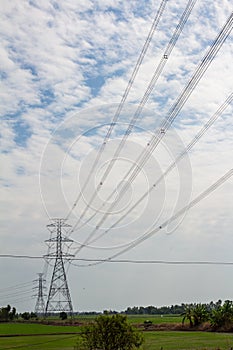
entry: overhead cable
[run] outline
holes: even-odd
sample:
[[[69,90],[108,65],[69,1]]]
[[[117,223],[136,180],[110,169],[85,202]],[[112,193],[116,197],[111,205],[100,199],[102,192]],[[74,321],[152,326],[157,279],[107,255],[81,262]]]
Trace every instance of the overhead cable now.
[[[169,224],[174,221],[180,216],[192,208],[208,196],[230,178],[233,174],[233,169],[231,169],[227,172],[221,177],[213,184],[195,198],[187,205],[185,206],[172,216],[161,224],[155,228],[149,230],[142,235],[132,243],[130,245],[123,249],[119,252],[105,259],[103,259],[103,261],[85,265],[79,265],[82,266],[91,266],[114,259],[119,256],[126,252],[127,252],[143,242],[144,241],[160,231],[164,228]]]
[[[7,287],[3,288],[0,289],[0,293],[6,293],[10,290],[14,289],[14,290],[26,288],[30,285],[33,285],[33,281],[28,281],[30,282],[26,282],[22,283]],[[9,257],[9,255],[4,254],[0,254],[0,257]],[[10,255],[10,257],[14,256],[15,255]]]
[[[147,37],[137,61],[128,83],[121,100],[111,122],[109,128],[95,160],[89,173],[93,173],[95,169],[105,148],[107,142],[110,138],[113,129],[119,117],[125,102],[127,98],[135,79],[147,51],[156,29],[159,23],[166,6],[168,0],[162,0],[151,27]],[[65,219],[68,219],[82,197],[82,193],[88,185],[89,181],[89,176],[87,176],[86,180],[83,185],[78,196],[75,201],[68,214]]]
[[[145,148],[141,153],[135,162],[136,166],[135,167],[134,163],[122,180],[126,181],[120,190],[117,198],[110,206],[108,210],[98,222],[95,229],[91,232],[85,241],[83,247],[87,244],[94,235],[105,221],[109,215],[109,214],[119,202],[121,198],[131,184],[140,172],[142,168],[150,157],[153,152],[164,136],[169,127],[171,126],[175,119],[197,85],[215,57],[232,30],[233,18],[233,14],[232,12],[225,24],[205,55],[198,66],[194,74],[176,101],[171,108],[163,122],[158,130],[156,129],[150,141]],[[105,202],[109,201],[114,192],[112,192]],[[78,252],[82,249],[81,245]]]
[[[201,138],[214,123],[218,119],[233,100],[233,93],[231,93],[224,102],[212,116],[208,121],[194,137],[191,141],[180,154],[175,160],[158,179],[155,183],[153,183],[149,189],[117,220],[107,229],[97,237],[89,242],[88,247],[93,248],[89,245],[95,242],[104,235],[108,233],[112,229],[114,228],[128,216],[154,189],[156,189],[161,182],[176,166],[199,141]],[[107,246],[105,249],[109,249]]]
[[[233,265],[233,261],[215,261],[205,260],[199,261],[195,260],[193,261],[189,261],[181,260],[183,261],[169,260],[156,260],[152,259],[148,260],[124,259],[114,259],[108,260],[104,259],[100,259],[94,258],[96,259],[86,258],[72,258],[68,260],[71,262],[75,261],[86,262],[96,262],[117,263],[144,264],[158,264],[179,265],[230,265],[228,266]],[[28,259],[35,258],[44,259],[44,257],[42,256],[31,256],[27,255],[23,256],[11,255],[12,258],[23,259]],[[0,258],[5,256],[0,256]]]
[[[107,177],[112,169],[114,165],[116,160],[125,144],[127,139],[141,114],[144,107],[147,102],[149,97],[155,86],[165,66],[172,51],[175,46],[180,35],[190,15],[197,0],[189,0],[187,5],[177,25],[160,61],[156,68],[148,86],[140,102],[138,107],[135,112],[123,137],[117,149],[114,154],[113,159],[109,164],[102,177],[96,189],[76,223],[72,229],[71,233],[76,229],[83,218],[96,197],[97,194],[102,187]],[[86,224],[89,220],[83,222]],[[82,223],[81,227],[84,225]],[[110,197],[112,197],[112,193]],[[92,215],[95,216],[96,214]]]

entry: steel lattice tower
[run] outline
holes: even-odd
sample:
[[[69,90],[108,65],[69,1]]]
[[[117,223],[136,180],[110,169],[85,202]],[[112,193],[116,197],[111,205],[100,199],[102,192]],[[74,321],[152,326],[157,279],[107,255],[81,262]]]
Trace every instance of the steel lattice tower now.
[[[43,294],[44,287],[43,283],[45,282],[45,279],[43,279],[43,273],[38,273],[39,277],[37,281],[38,281],[38,287],[34,287],[37,288],[38,288],[38,292],[37,299],[35,307],[35,313],[38,315],[44,315],[45,310],[44,293]]]
[[[67,312],[72,316],[73,310],[72,303],[67,281],[67,279],[64,264],[67,259],[74,256],[64,252],[66,247],[68,251],[68,244],[74,242],[66,236],[66,229],[72,226],[65,223],[65,219],[53,219],[51,224],[47,225],[47,226],[51,233],[51,237],[47,242],[56,250],[54,252],[50,253],[45,257],[55,260],[49,291],[45,311],[45,315],[55,312]],[[53,233],[56,237],[52,237]],[[63,236],[62,231],[64,231],[64,235]]]

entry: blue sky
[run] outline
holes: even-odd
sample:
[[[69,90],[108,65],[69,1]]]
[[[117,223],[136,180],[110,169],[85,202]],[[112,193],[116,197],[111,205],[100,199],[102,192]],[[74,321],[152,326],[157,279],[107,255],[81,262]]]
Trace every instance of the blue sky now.
[[[50,217],[65,216],[74,202],[90,170],[98,149],[121,99],[159,6],[159,2],[151,1],[73,1],[4,1],[1,5],[0,33],[1,121],[1,212],[0,253],[42,255],[46,253],[44,241],[49,237],[46,228]],[[206,301],[233,297],[230,291],[233,287],[229,277],[229,268],[191,267],[151,266],[121,266],[104,264],[95,267],[85,268],[70,267],[69,272],[73,303],[76,310],[122,309],[134,305],[161,305],[189,301]],[[231,0],[197,1],[197,2],[143,110],[141,115],[100,195],[93,202],[93,210],[98,209],[111,190],[121,182],[122,174],[132,165],[191,77],[204,54],[232,12]],[[121,245],[128,242],[168,217],[191,198],[204,190],[232,167],[233,134],[231,104],[190,154],[162,184],[158,190],[129,215],[123,226],[114,230],[99,241],[99,246]],[[160,233],[129,252],[122,258],[190,260],[231,260],[232,226],[232,179],[187,215],[172,234]],[[172,127],[130,188],[125,206],[133,204],[164,171],[232,92],[232,32],[176,119]],[[84,197],[70,217],[70,224],[75,224],[114,154],[122,133],[126,128],[144,93],[188,1],[168,1],[121,114],[96,171],[90,178],[90,184],[84,192]],[[11,286],[24,281],[27,270],[27,280],[34,280],[44,263],[0,259],[0,271],[5,286]],[[96,215],[92,222],[71,235],[74,240],[83,241],[102,216]],[[79,257],[102,258],[112,253],[99,249],[82,249]],[[15,306],[22,310],[34,308],[34,299]],[[104,225],[108,228],[117,217],[110,215]],[[200,278],[204,287],[199,289]],[[216,287],[216,275],[220,281]]]

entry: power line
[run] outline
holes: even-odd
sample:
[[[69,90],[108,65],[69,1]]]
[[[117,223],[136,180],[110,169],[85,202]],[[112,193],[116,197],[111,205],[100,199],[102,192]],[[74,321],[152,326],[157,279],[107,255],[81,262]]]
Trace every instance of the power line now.
[[[172,107],[167,117],[162,124],[160,129],[153,135],[148,145],[149,150],[144,149],[136,161],[137,167],[133,165],[126,175],[124,179],[126,179],[130,174],[128,181],[122,188],[117,199],[110,207],[110,211],[114,208],[121,195],[125,192],[129,185],[136,177],[149,158],[156,147],[164,136],[166,131],[171,125],[177,116],[183,106],[191,94],[205,72],[214,58],[232,29],[233,15],[231,14],[223,28],[211,46],[207,53],[202,60],[200,64],[189,82],[177,100]],[[97,225],[98,228],[106,220],[104,219],[108,216],[107,212]],[[130,175],[131,171],[133,173]],[[163,133],[160,131],[163,130]]]
[[[26,282],[18,284],[4,288],[2,288],[0,289],[0,293],[4,293],[8,291],[9,290],[15,289],[14,290],[18,289],[22,289],[26,287],[26,286],[28,287],[29,285],[33,285],[33,281],[28,281],[30,282]],[[9,254],[0,254],[0,257],[12,257],[15,255]]]
[[[77,261],[84,262],[94,262],[115,263],[120,263],[141,264],[158,264],[179,265],[233,265],[233,262],[229,261],[189,261],[181,260],[183,261],[155,260],[146,260],[124,259],[113,259],[109,260],[109,258],[105,259],[101,259],[81,258],[72,258],[68,260],[70,261],[69,262]],[[32,256],[27,255],[21,256],[15,255],[11,255],[12,258],[22,259],[26,259],[37,258],[44,259],[44,257]],[[0,255],[0,258],[4,256]]]
[[[191,141],[181,153],[175,160],[159,178],[156,182],[152,184],[150,188],[137,200],[135,204],[128,209],[126,213],[117,220],[106,230],[97,237],[90,241],[87,247],[91,248],[90,244],[95,242],[104,235],[105,235],[112,229],[122,221],[131,212],[155,189],[156,189],[163,179],[174,169],[178,162],[182,160],[193,147],[198,143],[201,138],[214,123],[218,119],[233,100],[233,93],[231,93],[224,102],[212,116],[208,121],[194,137]],[[107,249],[107,247],[104,248]]]
[[[36,256],[24,255],[8,254],[0,254],[0,258],[10,258],[25,259],[45,259],[45,257],[43,256]],[[9,288],[11,288],[10,286]]]
[[[219,187],[230,178],[233,174],[233,168],[220,178],[213,184],[194,199],[187,205],[180,210],[170,218],[162,223],[161,225],[150,231],[145,233],[144,235],[133,242],[133,244],[114,255],[105,259],[89,259],[73,258],[69,258],[69,262],[76,260],[77,261],[85,261],[108,262],[120,262],[120,260],[112,260],[116,257],[130,250],[134,247],[141,243],[146,239],[147,239],[168,225],[168,224],[176,219],[186,211],[190,210],[193,207]],[[45,259],[44,256],[20,255],[10,254],[0,254],[0,258],[5,258],[28,259]],[[207,262],[205,263],[224,265],[231,265],[231,262]],[[133,263],[135,260],[129,261],[131,260],[122,260],[122,262],[128,261]],[[32,282],[26,282],[21,285],[26,285]],[[56,259],[55,255],[49,259]],[[3,289],[6,290],[12,287],[8,287]],[[186,263],[191,264],[191,261]],[[195,262],[196,265],[200,262]],[[204,264],[204,261],[199,263]],[[169,263],[171,262],[166,262]]]
[[[125,102],[127,98],[143,60],[145,56],[152,38],[161,18],[168,0],[162,0],[151,27],[138,59],[135,66],[123,95],[121,100],[111,122],[109,128],[95,160],[89,173],[93,173],[96,167],[105,148],[106,144],[110,137],[113,129],[119,117]],[[89,175],[87,178],[78,196],[68,214],[66,218],[67,219],[69,218],[72,212],[78,203],[82,196],[82,193],[85,189],[89,182]]]
[[[32,292],[32,287],[31,289],[23,291],[16,291],[18,292],[14,291],[16,292],[12,291],[11,293],[7,293],[4,297],[4,295],[2,296],[1,294],[1,298],[4,299],[9,297],[13,297],[20,296],[26,294],[31,294]]]
[[[26,303],[27,301],[27,303],[31,300],[33,300],[33,297],[32,296],[28,296],[28,297],[13,299],[10,298],[6,303],[9,304]]]
[[[127,180],[120,190],[117,199],[110,206],[108,210],[98,222],[95,229],[91,232],[85,241],[83,247],[87,244],[94,235],[105,221],[109,215],[109,214],[120,200],[123,195],[127,190],[129,186],[134,180],[137,176],[151,155],[166,133],[168,129],[172,124],[182,108],[199,82],[202,77],[222,46],[226,39],[229,35],[232,29],[233,18],[233,14],[232,12],[225,24],[215,39],[207,52],[201,61],[192,77],[178,98],[169,111],[167,116],[162,123],[160,128],[156,130],[150,141],[145,148],[141,153],[136,161],[137,166],[133,165],[124,177],[122,181]],[[107,199],[107,201],[111,198],[114,192],[113,191]],[[82,245],[77,252],[77,253],[82,249]]]
[[[180,35],[190,15],[197,0],[189,0],[187,5],[182,15],[178,24],[175,29],[171,38],[159,63],[155,70],[150,82],[140,102],[138,107],[135,112],[124,135],[117,149],[114,154],[112,163],[110,162],[99,183],[89,202],[86,206],[79,218],[77,222],[71,231],[71,233],[76,229],[82,219],[85,215],[90,206],[96,197],[97,194],[113,167],[117,158],[125,144],[125,143],[141,113],[144,107],[147,102],[149,97],[155,86],[165,66],[172,51],[175,46]],[[113,193],[109,196],[112,197]],[[89,221],[87,220],[85,224]]]
[[[181,209],[175,214],[170,218],[166,220],[161,224],[155,228],[151,230],[151,229],[146,232],[140,237],[130,244],[130,245],[123,249],[119,252],[105,259],[105,261],[108,261],[113,259],[132,249],[133,248],[160,231],[169,224],[175,220],[193,207],[209,195],[215,190],[219,187],[230,178],[233,174],[233,169],[231,169],[226,173],[213,184],[204,191],[190,202],[190,203]],[[86,265],[88,266],[92,266],[98,264],[102,262],[98,262],[96,263]]]
[[[232,266],[233,262],[227,261],[183,261],[155,260],[143,260],[123,259],[119,259],[121,260],[115,259],[111,260],[103,259],[85,259],[77,258],[72,260],[73,261],[77,260],[78,261],[94,262],[119,263],[140,264],[152,264],[179,265],[226,265]],[[72,265],[74,265],[73,262]]]

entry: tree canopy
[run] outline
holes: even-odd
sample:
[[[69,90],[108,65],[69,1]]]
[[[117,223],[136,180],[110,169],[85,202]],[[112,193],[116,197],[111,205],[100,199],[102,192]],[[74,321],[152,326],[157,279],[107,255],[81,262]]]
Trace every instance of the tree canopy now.
[[[0,308],[0,321],[3,322],[8,322],[6,321],[13,320],[16,316],[16,308],[14,307],[11,308],[11,307],[9,304],[5,307]]]
[[[82,344],[84,349],[89,350],[99,349],[104,350],[132,350],[140,347],[143,342],[143,338],[141,333],[132,327],[127,321],[127,317],[123,315],[118,314],[113,316],[106,315],[102,315],[97,317],[94,323],[86,327],[84,332],[82,336],[83,344]]]

